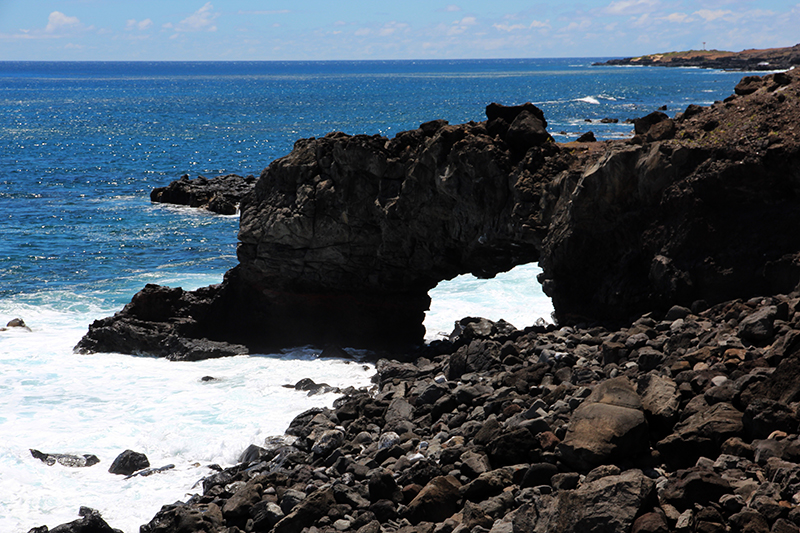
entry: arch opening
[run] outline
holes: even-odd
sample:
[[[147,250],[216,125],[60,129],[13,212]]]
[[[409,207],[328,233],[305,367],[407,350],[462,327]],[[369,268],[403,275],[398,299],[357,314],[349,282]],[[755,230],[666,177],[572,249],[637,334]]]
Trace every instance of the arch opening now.
[[[491,279],[480,279],[468,274],[441,282],[428,293],[431,300],[430,308],[425,314],[425,343],[448,338],[454,328],[455,322],[465,317],[482,317],[494,321],[502,319],[519,329],[535,324],[540,318],[548,323],[552,323],[553,304],[550,298],[545,295],[537,278],[542,271],[537,263],[528,263],[499,274]]]

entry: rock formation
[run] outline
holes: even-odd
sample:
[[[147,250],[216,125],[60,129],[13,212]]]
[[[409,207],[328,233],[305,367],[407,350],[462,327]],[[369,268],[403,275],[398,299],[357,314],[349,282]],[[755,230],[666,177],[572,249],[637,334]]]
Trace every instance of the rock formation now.
[[[696,50],[664,53],[610,60],[603,63],[595,63],[602,65],[624,65],[709,68],[727,70],[747,71],[780,70],[789,69],[800,65],[800,43],[792,47],[767,49],[752,49],[735,52],[712,50]]]
[[[800,415],[800,290],[790,294],[724,302],[698,313],[677,305],[662,315],[648,313],[624,328],[529,327],[522,330],[484,320],[451,341],[439,341],[412,353],[412,362],[379,359],[375,384],[370,390],[349,390],[329,408],[314,408],[297,416],[283,435],[247,448],[240,465],[210,473],[186,501],[167,504],[140,531],[144,533],[183,531],[229,532],[388,533],[607,531],[631,533],[675,532],[796,532],[800,523]]]
[[[563,325],[586,323],[624,324],[649,311],[664,312],[676,303],[697,310],[729,299],[790,292],[800,280],[800,233],[785,229],[798,227],[800,80],[800,72],[745,78],[731,97],[708,108],[692,106],[672,119],[658,111],[635,122],[635,137],[626,141],[556,145],[547,133],[543,113],[534,106],[487,106],[487,122],[454,125],[437,120],[392,138],[336,133],[298,141],[290,154],[273,162],[260,177],[253,192],[242,201],[237,267],[228,272],[222,284],[192,292],[149,286],[119,314],[94,323],[77,348],[84,350],[142,352],[181,358],[196,358],[302,344],[335,344],[376,348],[396,348],[421,342],[423,314],[429,303],[427,292],[440,281],[465,272],[488,278],[521,263],[540,261],[544,291],[553,299],[556,320]]]
[[[219,214],[228,215],[235,215],[242,198],[253,189],[256,179],[252,176],[243,177],[235,174],[230,174],[209,179],[202,176],[192,179],[185,175],[164,187],[155,188],[151,193],[151,202],[174,204],[206,209]]]

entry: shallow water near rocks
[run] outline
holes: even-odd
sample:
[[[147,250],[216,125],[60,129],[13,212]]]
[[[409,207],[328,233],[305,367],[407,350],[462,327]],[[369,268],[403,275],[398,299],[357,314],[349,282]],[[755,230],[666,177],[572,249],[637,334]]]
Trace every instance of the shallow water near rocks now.
[[[484,107],[492,101],[510,104],[532,101],[542,107],[557,141],[566,141],[591,128],[600,139],[629,136],[633,127],[620,123],[667,103],[671,113],[691,103],[706,104],[729,95],[742,74],[690,69],[592,68],[590,59],[484,61],[266,63],[0,63],[0,113],[7,122],[0,135],[0,325],[20,316],[32,329],[0,331],[0,531],[17,533],[45,523],[50,527],[76,519],[80,505],[98,508],[112,527],[134,533],[165,504],[184,499],[212,463],[231,465],[247,445],[284,431],[294,416],[309,407],[332,404],[335,394],[310,397],[282,386],[306,378],[340,387],[369,385],[374,367],[354,361],[319,359],[317,350],[301,349],[282,353],[183,363],[114,354],[76,355],[71,350],[93,320],[116,313],[147,282],[191,289],[220,282],[225,271],[234,265],[238,218],[149,203],[149,191],[182,175],[258,174],[271,160],[287,153],[296,139],[335,131],[389,135],[441,117],[453,123],[482,120]],[[528,264],[488,281],[461,276],[434,289],[426,323],[428,341],[450,333],[455,320],[465,316],[503,318],[521,329],[553,311],[535,279],[539,268]],[[106,472],[114,458],[126,448],[145,453],[154,467],[175,464],[175,469],[145,478],[124,479]],[[30,447],[48,453],[96,454],[102,462],[89,468],[49,467],[29,454]],[[619,124],[597,124],[602,117],[619,118]]]

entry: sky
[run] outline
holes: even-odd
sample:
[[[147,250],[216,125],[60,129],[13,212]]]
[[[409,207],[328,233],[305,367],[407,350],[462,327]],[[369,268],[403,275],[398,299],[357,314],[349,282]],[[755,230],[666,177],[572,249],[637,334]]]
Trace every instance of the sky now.
[[[585,57],[624,57],[679,50],[702,49],[737,50],[791,46],[800,42],[800,0],[579,0],[575,1],[469,0],[323,0],[0,0],[0,61],[47,60],[149,60],[318,60]]]

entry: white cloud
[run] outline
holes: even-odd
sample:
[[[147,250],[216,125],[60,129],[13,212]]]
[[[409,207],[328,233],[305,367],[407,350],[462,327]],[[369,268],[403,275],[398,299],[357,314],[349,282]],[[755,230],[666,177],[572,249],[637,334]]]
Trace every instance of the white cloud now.
[[[214,22],[219,16],[219,13],[213,13],[214,8],[211,2],[207,2],[204,6],[182,21],[175,27],[176,31],[188,32],[201,31],[206,31],[215,32],[217,28]]]
[[[584,30],[588,29],[591,25],[591,21],[587,19],[584,19],[580,21],[574,21],[569,24],[566,28],[567,31]]]
[[[379,32],[379,36],[388,36],[393,34],[396,32],[407,30],[410,27],[405,23],[401,23],[393,21],[384,25]]]
[[[626,15],[637,14],[654,11],[659,5],[659,0],[618,0],[612,2],[603,10],[606,14],[615,15]]]
[[[721,10],[723,9],[713,10],[703,9],[695,12],[695,14],[709,22],[713,21],[717,19],[722,18],[733,13],[729,10]]]
[[[550,27],[549,21],[544,22],[535,20],[528,24],[524,24],[520,23],[516,24],[498,23],[493,24],[494,28],[500,31],[507,32],[521,31],[531,29],[541,29]]]
[[[283,14],[287,14],[291,12],[290,10],[286,9],[279,10],[262,10],[248,11],[242,10],[238,11],[238,15],[266,15]]]
[[[458,35],[464,33],[469,27],[477,25],[477,19],[471,15],[460,20],[454,21],[451,27],[447,30],[447,35]]]
[[[73,28],[79,26],[81,21],[76,17],[70,17],[59,11],[53,11],[48,18],[48,23],[45,29],[46,32],[51,33],[67,28]]]
[[[501,31],[510,32],[527,29],[528,27],[523,24],[512,24],[514,25],[495,23],[493,27]]]
[[[461,8],[457,5],[453,4],[449,4],[445,9],[445,11],[450,12],[457,12],[461,11]]]
[[[685,13],[677,12],[669,15],[665,18],[668,22],[673,23],[687,23],[695,21],[691,16]]]
[[[631,21],[630,25],[633,27],[641,27],[646,26],[650,24],[652,19],[648,13],[644,13],[638,17],[634,17]]]
[[[149,28],[153,25],[153,21],[149,18],[141,21],[138,21],[134,19],[128,19],[126,26],[126,30],[135,30],[133,29],[145,30]]]

